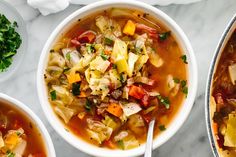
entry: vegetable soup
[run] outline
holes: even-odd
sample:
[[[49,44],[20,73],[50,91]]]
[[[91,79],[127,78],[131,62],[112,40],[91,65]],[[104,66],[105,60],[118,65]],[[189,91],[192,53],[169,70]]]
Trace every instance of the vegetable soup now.
[[[236,128],[236,32],[234,32],[227,44],[221,56],[214,75],[213,81],[213,85],[211,101],[211,106],[213,118],[213,131],[220,150],[220,154],[224,157],[236,157],[236,140],[235,136]]]
[[[78,19],[77,23],[66,32],[62,34],[60,38],[50,50],[48,65],[45,71],[45,80],[48,91],[49,100],[55,112],[65,125],[66,129],[72,132],[81,138],[95,145],[112,149],[129,149],[134,148],[145,142],[146,138],[148,125],[151,119],[156,117],[155,136],[156,136],[166,129],[187,96],[188,90],[187,66],[188,62],[186,56],[179,46],[172,33],[155,19],[148,14],[135,10],[130,10],[115,8],[111,8],[82,19]]]
[[[44,146],[41,135],[38,130],[36,126],[24,115],[19,111],[11,107],[7,104],[0,102],[0,157],[46,157],[45,147]]]

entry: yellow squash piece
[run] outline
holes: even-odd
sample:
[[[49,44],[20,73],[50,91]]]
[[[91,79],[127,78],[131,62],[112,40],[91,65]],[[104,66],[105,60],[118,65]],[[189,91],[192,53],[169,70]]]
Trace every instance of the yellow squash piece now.
[[[125,58],[120,58],[122,59],[117,60],[115,63],[117,67],[118,73],[120,73],[124,72],[128,73],[129,69],[127,62]]]
[[[81,78],[79,73],[76,73],[73,69],[67,76],[68,82],[71,84],[81,81]]]
[[[123,32],[124,34],[133,36],[135,32],[136,27],[134,22],[130,20],[129,19],[124,27]]]
[[[231,113],[230,115],[229,113],[229,118],[227,124],[227,126],[224,138],[225,139],[224,142],[224,146],[232,147],[236,147],[236,136],[235,132],[236,124],[236,115],[235,113]]]

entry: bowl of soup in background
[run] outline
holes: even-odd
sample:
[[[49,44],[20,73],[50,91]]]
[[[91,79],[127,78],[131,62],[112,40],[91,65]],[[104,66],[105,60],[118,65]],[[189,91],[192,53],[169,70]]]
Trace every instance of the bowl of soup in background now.
[[[141,2],[133,1],[128,2],[124,1],[103,1],[94,3],[84,7],[74,12],[58,25],[49,38],[45,45],[41,55],[40,60],[38,67],[37,80],[37,86],[39,98],[44,112],[50,123],[60,136],[64,138],[70,144],[86,153],[96,156],[137,156],[143,154],[145,149],[145,142],[141,143],[138,147],[126,150],[112,149],[105,148],[101,148],[88,142],[83,139],[78,137],[72,130],[63,123],[62,119],[58,117],[50,103],[52,101],[49,99],[55,99],[55,94],[53,90],[52,93],[48,93],[48,88],[44,78],[48,76],[44,75],[48,65],[49,57],[50,53],[54,53],[53,46],[60,38],[68,32],[73,25],[77,22],[83,21],[84,17],[88,17],[102,11],[113,8],[120,8],[129,10],[137,10],[145,13],[158,20],[166,29],[171,31],[171,35],[175,40],[180,48],[183,55],[176,58],[176,63],[179,59],[185,60],[186,66],[186,74],[187,80],[188,92],[183,90],[183,92],[188,93],[186,98],[183,99],[178,110],[173,118],[169,123],[167,128],[160,126],[160,129],[165,130],[159,135],[155,137],[153,145],[155,149],[156,148],[163,144],[175,134],[182,125],[186,119],[190,112],[194,101],[197,89],[197,67],[193,50],[186,36],[179,26],[168,16],[160,10],[149,5]],[[177,79],[175,82],[179,83],[182,81]],[[183,82],[183,86],[185,86],[187,82]],[[172,63],[175,61],[171,61]]]
[[[24,155],[31,156],[38,155],[44,157],[56,157],[55,152],[53,144],[49,134],[40,119],[27,107],[22,103],[15,99],[8,96],[4,94],[0,93],[0,124],[1,124],[0,128],[1,136],[4,141],[3,147],[0,148],[0,155]]]
[[[208,135],[211,145],[212,150],[215,157],[232,157],[236,155],[235,148],[235,139],[233,138],[235,129],[233,122],[235,123],[235,105],[236,99],[235,92],[236,88],[234,82],[235,84],[235,76],[236,57],[235,53],[236,35],[235,31],[236,29],[236,15],[234,15],[225,30],[218,44],[213,58],[211,64],[209,72],[206,90],[205,107],[206,123],[208,131]]]

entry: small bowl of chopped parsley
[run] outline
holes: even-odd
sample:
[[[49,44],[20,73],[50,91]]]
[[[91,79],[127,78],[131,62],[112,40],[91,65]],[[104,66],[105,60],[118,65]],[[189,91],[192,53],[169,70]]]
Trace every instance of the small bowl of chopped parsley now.
[[[4,1],[0,1],[0,82],[6,80],[16,73],[25,53],[26,53],[27,43],[27,36],[26,27],[23,19],[14,7]]]

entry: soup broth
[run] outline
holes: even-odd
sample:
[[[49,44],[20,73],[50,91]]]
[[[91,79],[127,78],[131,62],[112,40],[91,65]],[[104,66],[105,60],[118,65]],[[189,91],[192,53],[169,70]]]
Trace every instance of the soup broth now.
[[[155,136],[166,129],[187,96],[188,89],[187,72],[187,59],[171,32],[159,22],[148,14],[140,12],[136,10],[130,10],[115,8],[111,8],[82,19],[78,19],[78,22],[65,33],[62,33],[62,37],[57,41],[51,49],[47,68],[45,72],[45,81],[48,88],[49,100],[56,114],[61,118],[67,129],[90,143],[103,147],[107,147],[113,149],[129,149],[137,147],[145,141],[147,133],[148,124],[152,118],[156,117],[155,132]]]
[[[16,156],[17,157],[46,157],[45,147],[44,146],[41,135],[38,130],[34,123],[31,122],[26,116],[16,109],[11,107],[7,104],[0,102],[0,156],[3,157],[12,157]]]

